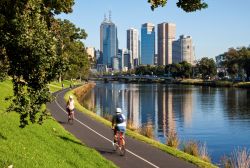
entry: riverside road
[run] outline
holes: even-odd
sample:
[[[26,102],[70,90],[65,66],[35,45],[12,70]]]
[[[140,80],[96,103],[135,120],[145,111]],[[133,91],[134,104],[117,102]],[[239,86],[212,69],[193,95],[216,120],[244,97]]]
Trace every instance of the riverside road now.
[[[54,101],[46,105],[50,111],[52,115],[65,129],[71,133],[87,146],[96,150],[103,156],[107,159],[110,160],[119,167],[124,168],[160,168],[193,168],[197,166],[175,157],[166,153],[143,142],[138,141],[127,136],[126,139],[126,152],[125,156],[120,156],[117,152],[113,151],[112,143],[113,135],[112,129],[92,119],[84,113],[75,110],[75,120],[73,124],[67,124],[67,114],[65,110],[66,104],[63,98],[68,89],[64,89],[64,90],[54,93],[56,97]]]

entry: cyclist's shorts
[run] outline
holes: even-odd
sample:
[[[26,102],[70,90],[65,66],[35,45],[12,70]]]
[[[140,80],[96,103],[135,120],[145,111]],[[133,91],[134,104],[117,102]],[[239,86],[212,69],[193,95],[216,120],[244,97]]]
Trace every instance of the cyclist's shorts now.
[[[125,133],[124,132],[126,131],[126,127],[124,126],[115,126],[117,127],[117,131]]]

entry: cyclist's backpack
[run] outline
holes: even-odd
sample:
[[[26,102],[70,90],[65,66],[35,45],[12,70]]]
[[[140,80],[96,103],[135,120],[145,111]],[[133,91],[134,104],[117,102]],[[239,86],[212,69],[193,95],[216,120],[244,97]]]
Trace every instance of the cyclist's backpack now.
[[[122,114],[118,114],[116,117],[116,123],[119,124],[124,122],[124,118],[123,118]]]

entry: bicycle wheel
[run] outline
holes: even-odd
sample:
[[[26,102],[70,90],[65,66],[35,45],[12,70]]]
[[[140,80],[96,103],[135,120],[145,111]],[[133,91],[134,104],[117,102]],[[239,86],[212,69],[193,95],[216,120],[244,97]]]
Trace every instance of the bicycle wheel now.
[[[70,116],[68,118],[68,122],[69,124],[73,124],[73,117],[71,113]]]
[[[125,145],[121,145],[120,149],[119,147],[120,151],[120,156],[124,156],[126,152]]]
[[[116,151],[117,151],[118,147],[118,143],[116,142],[117,143],[113,143],[113,150]]]

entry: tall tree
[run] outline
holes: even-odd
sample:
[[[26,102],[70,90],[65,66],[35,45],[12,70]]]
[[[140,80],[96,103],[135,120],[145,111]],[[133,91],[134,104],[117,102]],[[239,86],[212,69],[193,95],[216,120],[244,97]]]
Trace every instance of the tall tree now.
[[[224,63],[227,68],[228,73],[234,78],[237,76],[241,76],[243,77],[245,73],[248,80],[249,80],[250,74],[250,48],[243,47],[237,49],[231,48],[225,53],[226,59],[225,63]]]
[[[202,78],[205,79],[207,77],[212,77],[216,75],[216,66],[215,61],[211,58],[204,57],[199,61],[198,62],[197,66],[199,71],[202,75]]]
[[[13,101],[10,109],[14,110],[20,114],[20,127],[25,127],[30,120],[33,123],[37,122],[41,123],[46,112],[45,110],[40,107],[51,99],[47,85],[51,81],[56,77],[61,68],[60,60],[56,53],[56,41],[51,32],[51,21],[55,13],[66,12],[66,13],[72,11],[71,7],[73,4],[73,0],[65,0],[61,1],[49,0],[27,0],[7,1],[0,1],[0,18],[1,22],[0,27],[0,45],[1,55],[5,55],[9,65],[8,74],[12,77],[14,94]]]
[[[190,78],[190,77],[192,73],[192,65],[189,63],[185,61],[184,61],[180,63],[181,67],[181,76],[185,78]]]
[[[68,20],[64,20],[56,19],[58,20],[53,20],[52,25],[52,29],[53,33],[57,40],[57,51],[58,57],[62,59],[61,61],[63,68],[61,69],[59,79],[61,79],[61,76],[68,77],[67,73],[68,74],[70,74],[71,78],[75,78],[80,76],[80,73],[84,73],[83,72],[83,69],[89,69],[88,61],[89,60],[84,58],[87,57],[86,51],[84,47],[84,44],[79,40],[86,39],[87,35],[85,31],[85,30],[78,28],[72,23]],[[70,72],[65,72],[65,70],[70,70]],[[86,70],[84,72],[85,73],[87,73]]]

